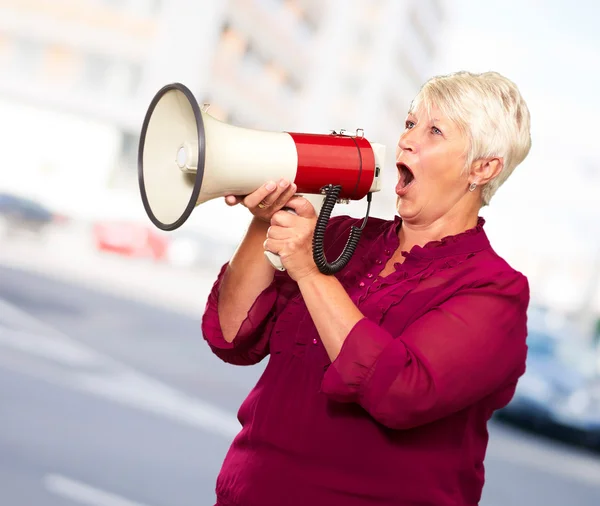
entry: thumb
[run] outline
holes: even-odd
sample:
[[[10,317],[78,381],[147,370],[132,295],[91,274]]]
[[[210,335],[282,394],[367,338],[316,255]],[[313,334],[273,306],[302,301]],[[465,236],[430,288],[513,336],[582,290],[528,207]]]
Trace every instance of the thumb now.
[[[225,200],[226,204],[230,206],[234,206],[240,203],[242,200],[240,197],[232,195],[227,195],[226,197],[225,195]]]
[[[298,216],[305,218],[316,218],[316,212],[312,203],[308,200],[300,196],[295,196],[290,199],[285,205],[285,207],[293,209]]]

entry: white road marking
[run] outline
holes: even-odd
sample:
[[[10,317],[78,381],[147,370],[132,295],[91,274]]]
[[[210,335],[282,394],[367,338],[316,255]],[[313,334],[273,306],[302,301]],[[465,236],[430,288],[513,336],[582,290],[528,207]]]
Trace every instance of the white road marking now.
[[[11,347],[20,351],[35,355],[71,366],[80,366],[87,367],[102,364],[98,356],[83,348],[58,339],[50,339],[44,338],[37,334],[26,331],[9,329],[3,328],[0,322],[0,345]]]
[[[75,502],[89,506],[149,506],[144,504],[130,500],[112,493],[101,490],[81,482],[56,474],[51,474],[44,477],[44,485],[47,490],[52,493]]]
[[[15,324],[33,328],[39,333],[22,333],[0,327],[0,345],[46,358],[64,364],[83,366],[102,366],[100,371],[83,370],[52,372],[42,369],[19,368],[25,373],[61,386],[85,392],[133,408],[156,414],[177,422],[208,431],[228,439],[234,437],[240,430],[239,422],[233,414],[183,393],[95,351],[63,334],[18,308],[0,299],[0,314],[10,317]],[[491,437],[487,454],[489,459],[495,459],[569,478],[595,486],[600,486],[600,462],[593,458],[573,452],[556,452],[535,442],[525,441],[515,441],[505,436]]]
[[[10,318],[11,322],[17,326],[35,329],[35,333],[18,331],[0,326],[0,345],[47,359],[62,365],[76,366],[77,368],[53,373],[43,370],[33,372],[30,368],[21,368],[22,372],[61,386],[85,392],[133,408],[153,413],[186,425],[208,431],[228,439],[233,437],[241,430],[236,415],[179,391],[159,381],[141,373],[72,339],[9,303],[0,299],[0,315]]]

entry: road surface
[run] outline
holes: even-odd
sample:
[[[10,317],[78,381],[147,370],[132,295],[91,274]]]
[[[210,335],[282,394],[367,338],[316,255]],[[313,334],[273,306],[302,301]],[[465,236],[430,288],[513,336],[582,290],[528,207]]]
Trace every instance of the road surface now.
[[[223,364],[211,355],[201,338],[199,319],[209,285],[197,285],[197,315],[188,303],[180,313],[163,305],[119,296],[117,289],[111,293],[18,267],[0,267],[0,504],[8,506],[193,506],[214,504],[214,482],[227,447],[238,427],[235,412],[264,367],[239,368]],[[600,456],[493,423],[486,467],[487,481],[481,506],[598,506],[600,502]],[[151,274],[145,282],[153,284]]]

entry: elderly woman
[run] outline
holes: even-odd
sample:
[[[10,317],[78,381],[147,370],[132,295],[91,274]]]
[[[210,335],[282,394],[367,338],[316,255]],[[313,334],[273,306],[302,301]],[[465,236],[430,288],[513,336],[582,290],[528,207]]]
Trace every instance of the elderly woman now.
[[[322,275],[313,262],[311,241],[317,217],[311,203],[294,195],[295,185],[289,181],[271,182],[245,198],[226,197],[228,204],[243,203],[254,216],[236,253],[223,267],[210,293],[202,323],[204,336],[214,353],[228,364],[252,365],[271,355],[264,373],[238,411],[242,428],[230,447],[217,481],[218,506],[426,506],[477,506],[484,483],[484,460],[488,438],[486,424],[494,411],[508,404],[526,364],[526,313],[529,301],[528,281],[492,250],[479,212],[530,150],[530,121],[528,109],[515,84],[497,73],[474,74],[463,72],[428,80],[412,103],[397,146],[397,215],[389,221],[370,217],[351,262],[336,276]],[[337,257],[345,245],[350,227],[363,220],[338,215],[329,221],[325,246],[329,260]],[[276,273],[264,256],[264,249],[279,254],[287,271]],[[281,210],[284,205],[294,209],[297,215]]]

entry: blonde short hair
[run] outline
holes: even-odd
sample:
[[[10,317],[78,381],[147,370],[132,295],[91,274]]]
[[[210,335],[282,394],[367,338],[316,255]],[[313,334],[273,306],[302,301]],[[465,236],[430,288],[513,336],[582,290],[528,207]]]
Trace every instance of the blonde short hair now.
[[[511,81],[497,72],[487,72],[478,74],[462,71],[451,74],[433,77],[425,83],[411,104],[410,111],[424,107],[427,112],[434,106],[455,123],[467,134],[469,140],[466,167],[470,167],[472,162],[481,158],[496,157],[502,158],[504,163],[502,172],[483,187],[482,194],[483,205],[488,205],[492,197],[513,171],[528,155],[531,145],[529,110],[516,85]]]

